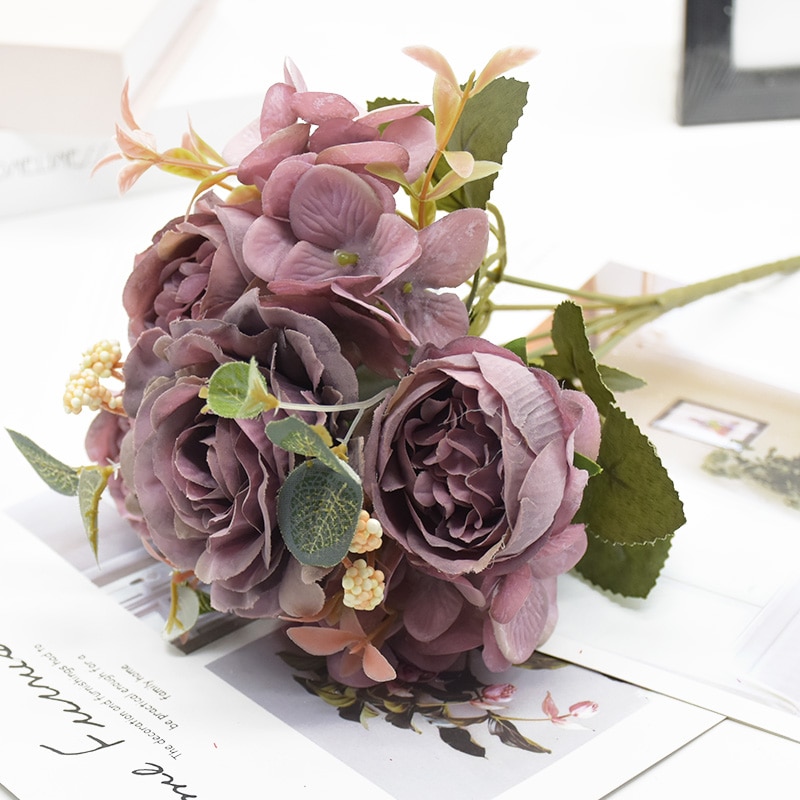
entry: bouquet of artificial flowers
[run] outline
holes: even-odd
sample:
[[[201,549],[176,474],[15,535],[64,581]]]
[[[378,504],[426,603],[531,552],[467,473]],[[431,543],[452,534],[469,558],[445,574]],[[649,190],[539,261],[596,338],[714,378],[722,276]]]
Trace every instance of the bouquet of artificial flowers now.
[[[19,433],[11,434],[28,459],[55,489],[78,496],[90,544],[98,550],[98,501],[106,488],[154,558],[173,569],[169,636],[181,636],[205,610],[284,621],[290,639],[310,655],[326,657],[330,678],[353,688],[462,670],[473,652],[495,673],[528,659],[556,624],[556,578],[574,567],[599,587],[646,597],[664,563],[672,534],[684,522],[680,501],[649,441],[615,404],[613,392],[636,386],[635,378],[598,364],[587,334],[605,334],[605,346],[663,311],[729,284],[713,284],[633,300],[560,289],[507,274],[503,220],[490,201],[493,182],[525,103],[527,84],[500,75],[531,58],[529,49],[506,49],[461,84],[441,55],[426,47],[407,51],[435,72],[432,106],[378,98],[363,111],[340,95],[308,90],[293,64],[266,93],[260,117],[218,152],[191,130],[180,146],[162,152],[136,122],[123,96],[124,128],[117,129],[123,191],[153,166],[199,181],[190,208],[165,225],[136,261],[122,295],[129,322],[129,352],[106,340],[88,351],[64,394],[67,411],[95,410],[86,441],[92,465],[68,468]],[[527,339],[495,344],[482,336],[492,310],[491,291],[503,280],[565,292],[575,299],[557,305],[541,349]],[[584,321],[580,301],[612,312]]]

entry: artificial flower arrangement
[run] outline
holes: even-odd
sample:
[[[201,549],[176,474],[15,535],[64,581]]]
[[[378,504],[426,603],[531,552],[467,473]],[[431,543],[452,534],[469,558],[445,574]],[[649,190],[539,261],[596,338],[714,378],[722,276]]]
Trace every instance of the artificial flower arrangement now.
[[[98,502],[106,488],[151,555],[172,568],[169,637],[181,636],[207,611],[284,621],[289,639],[327,672],[318,686],[345,686],[374,694],[380,686],[457,675],[476,656],[491,673],[529,661],[557,623],[556,578],[573,568],[596,587],[644,598],[655,583],[684,514],[677,493],[648,439],[617,405],[614,394],[640,385],[635,379],[596,360],[626,334],[665,311],[731,285],[799,266],[793,260],[642,298],[612,297],[559,287],[509,274],[502,217],[490,201],[493,183],[526,101],[527,84],[502,75],[534,55],[528,48],[503,49],[462,84],[438,52],[417,46],[405,52],[435,72],[432,105],[378,98],[363,111],[338,94],[308,90],[295,66],[287,62],[284,79],[267,90],[260,116],[219,153],[190,129],[181,146],[162,152],[137,124],[123,95],[124,128],[117,127],[122,191],[153,166],[199,181],[189,209],[166,224],[136,261],[121,298],[129,319],[129,352],[113,342],[98,342],[70,379],[64,400],[67,411],[96,410],[85,442],[92,465],[69,468],[20,433],[10,432],[23,454],[55,490],[77,496],[90,544],[98,554]],[[499,344],[482,337],[493,309],[492,290],[503,281],[563,293],[545,333]]]

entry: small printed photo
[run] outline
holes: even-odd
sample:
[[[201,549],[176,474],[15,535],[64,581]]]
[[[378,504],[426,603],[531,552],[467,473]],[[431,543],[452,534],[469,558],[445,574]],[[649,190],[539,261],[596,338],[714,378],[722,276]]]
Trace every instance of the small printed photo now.
[[[679,399],[668,408],[650,424],[654,427],[719,448],[742,451],[767,427],[768,423],[710,406],[683,399]]]

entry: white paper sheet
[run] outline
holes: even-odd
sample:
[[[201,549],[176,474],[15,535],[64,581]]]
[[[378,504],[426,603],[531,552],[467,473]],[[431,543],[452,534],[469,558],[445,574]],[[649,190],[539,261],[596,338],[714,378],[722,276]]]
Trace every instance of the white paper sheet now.
[[[79,787],[84,800],[107,800],[110,791],[123,800],[157,795],[157,784],[183,797],[214,798],[252,793],[255,786],[277,786],[292,795],[321,796],[336,786],[378,797],[417,798],[421,784],[477,800],[522,796],[532,791],[570,787],[570,797],[599,798],[719,722],[722,717],[570,665],[552,670],[515,670],[497,680],[513,680],[518,690],[506,715],[528,719],[514,723],[522,734],[551,752],[533,753],[504,745],[484,724],[474,726],[473,739],[486,749],[486,758],[476,758],[448,747],[426,716],[414,717],[416,731],[392,726],[381,717],[369,719],[368,727],[338,717],[337,710],[301,688],[286,665],[271,653],[285,641],[270,635],[272,623],[254,622],[187,654],[164,642],[146,612],[137,617],[119,605],[113,582],[101,587],[91,568],[81,572],[14,519],[0,516],[0,605],[5,609],[0,624],[0,705],[9,735],[0,766],[0,782],[24,800],[59,796],[64,785]],[[547,691],[562,712],[585,700],[599,704],[596,712],[575,729],[555,726],[541,710]],[[50,520],[65,519],[65,505],[50,504]],[[50,494],[38,506],[47,519]],[[54,538],[63,549],[65,538],[61,532]]]

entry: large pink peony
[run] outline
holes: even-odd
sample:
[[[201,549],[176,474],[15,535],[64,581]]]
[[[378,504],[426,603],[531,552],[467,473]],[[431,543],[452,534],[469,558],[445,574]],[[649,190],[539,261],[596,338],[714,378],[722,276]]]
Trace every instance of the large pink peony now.
[[[475,609],[483,614],[483,656],[493,670],[526,659],[552,628],[555,620],[555,577],[573,567],[586,549],[584,526],[571,524],[589,476],[572,464],[575,451],[595,459],[599,447],[600,429],[597,410],[583,393],[561,389],[549,373],[527,366],[509,351],[476,337],[463,337],[441,350],[424,350],[392,396],[376,412],[366,451],[365,486],[386,534],[406,551],[409,562],[421,572],[415,592],[406,600],[405,623],[409,651],[436,654],[463,650],[461,639],[475,639]]]

